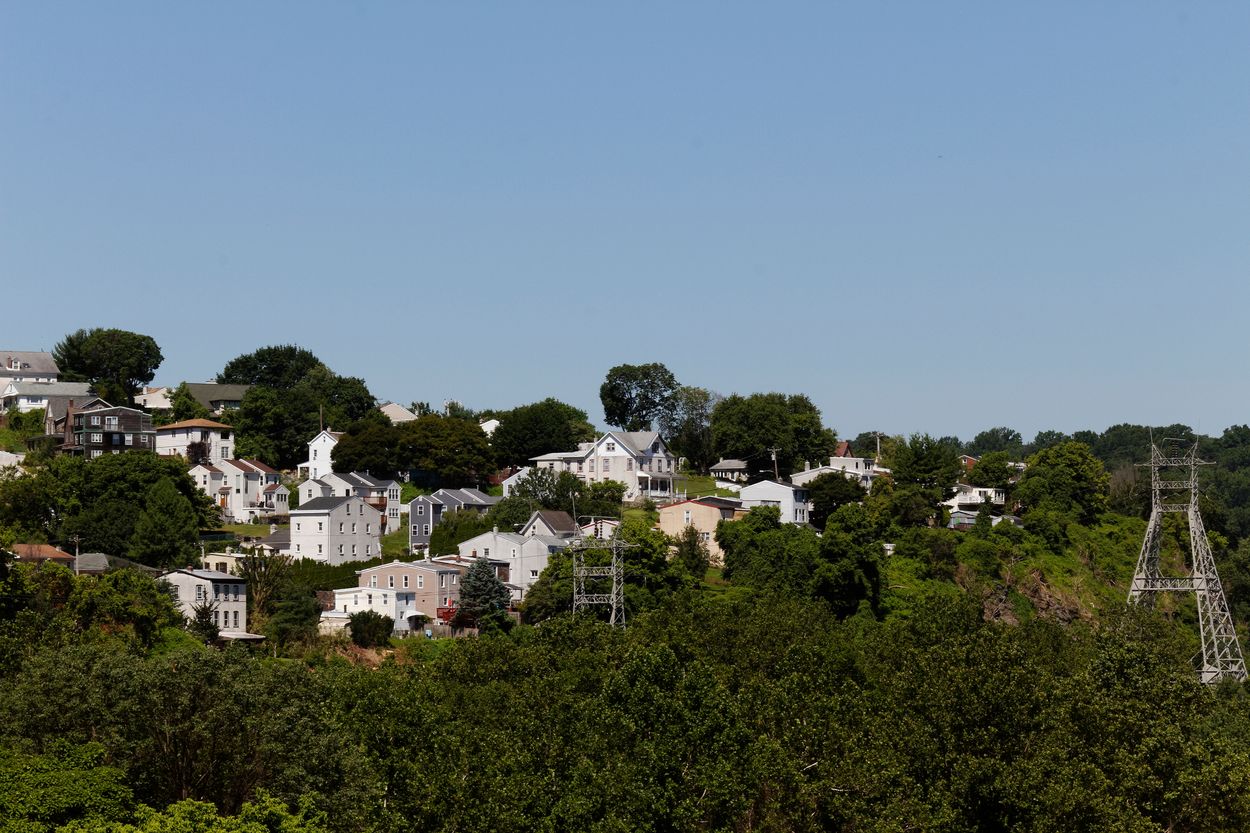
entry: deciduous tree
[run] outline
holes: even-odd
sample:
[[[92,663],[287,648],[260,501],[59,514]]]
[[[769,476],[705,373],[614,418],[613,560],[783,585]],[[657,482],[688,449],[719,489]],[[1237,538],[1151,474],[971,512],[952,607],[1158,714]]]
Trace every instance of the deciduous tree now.
[[[649,363],[640,365],[623,364],[610,368],[600,389],[600,398],[607,423],[619,427],[626,431],[648,431],[656,422],[665,420],[671,410],[674,395],[678,388],[676,377],[661,363]]]
[[[499,462],[504,465],[528,466],[532,457],[555,451],[570,451],[576,449],[579,443],[592,441],[596,435],[584,411],[549,397],[541,402],[517,407],[500,415],[500,424],[491,436],[491,445]]]

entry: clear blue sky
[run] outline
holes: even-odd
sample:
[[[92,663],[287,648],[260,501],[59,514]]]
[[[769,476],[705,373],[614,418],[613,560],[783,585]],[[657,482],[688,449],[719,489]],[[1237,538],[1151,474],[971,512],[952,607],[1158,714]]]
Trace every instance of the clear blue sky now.
[[[157,383],[210,379],[232,356],[275,342],[305,345],[340,373],[364,377],[378,398],[506,407],[554,395],[602,417],[596,392],[608,367],[661,360],[683,381],[723,392],[807,392],[842,436],[870,429],[970,436],[987,427],[1098,429],[1117,422],[1186,422],[1207,433],[1250,420],[1247,368],[1250,246],[1250,6],[1243,2],[889,3],[153,3],[3,3],[0,16],[0,348],[46,349],[78,326],[115,326],[153,335],[166,355]]]

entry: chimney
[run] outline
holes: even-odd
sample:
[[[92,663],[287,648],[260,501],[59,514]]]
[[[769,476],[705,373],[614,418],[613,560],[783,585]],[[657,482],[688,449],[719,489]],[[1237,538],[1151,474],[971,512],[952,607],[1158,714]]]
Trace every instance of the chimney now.
[[[810,462],[809,460],[805,460],[804,463],[804,471],[808,471],[811,467]]]

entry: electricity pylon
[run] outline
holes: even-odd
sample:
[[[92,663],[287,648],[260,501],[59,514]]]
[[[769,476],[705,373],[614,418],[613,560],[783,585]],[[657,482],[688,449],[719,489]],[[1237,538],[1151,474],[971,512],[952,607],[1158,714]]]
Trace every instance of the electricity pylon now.
[[[1210,545],[1198,506],[1198,467],[1209,464],[1197,458],[1197,442],[1181,456],[1169,456],[1152,442],[1149,466],[1151,472],[1152,510],[1128,597],[1129,603],[1152,604],[1158,594],[1165,592],[1192,592],[1196,596],[1202,648],[1201,680],[1205,683],[1214,683],[1224,679],[1246,680],[1247,671],[1230,612],[1216,568]],[[1187,577],[1166,577],[1161,575],[1159,564],[1162,518],[1165,513],[1186,514],[1188,523],[1192,563],[1191,574]]]
[[[594,604],[604,604],[609,606],[609,624],[614,627],[625,627],[624,587],[622,552],[633,545],[623,542],[615,533],[608,542],[592,537],[581,537],[568,547],[573,559],[573,613],[579,612]],[[591,549],[609,549],[611,554],[610,564],[606,566],[587,566],[584,559],[586,551]],[[589,593],[586,588],[586,579],[611,578],[611,589],[609,593]]]

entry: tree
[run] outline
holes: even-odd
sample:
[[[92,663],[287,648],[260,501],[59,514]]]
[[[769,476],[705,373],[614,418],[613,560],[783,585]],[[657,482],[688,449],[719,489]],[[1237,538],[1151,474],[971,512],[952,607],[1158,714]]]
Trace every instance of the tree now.
[[[821,460],[832,455],[836,447],[836,434],[822,425],[820,412],[807,396],[768,393],[746,396],[732,395],[718,402],[712,410],[711,423],[713,450],[719,457],[752,460],[762,470],[772,469],[771,449],[777,449],[777,468],[782,475],[790,473],[805,460]]]
[[[68,360],[83,364],[73,368],[74,375],[83,375],[92,385],[98,395],[111,402],[124,402],[133,408],[135,396],[143,386],[150,383],[163,359],[160,349],[152,337],[118,329],[95,329],[88,332],[85,339],[78,340],[80,331],[66,338],[73,341],[70,346],[64,341],[58,345]]]
[[[487,513],[486,518],[490,525],[506,532],[515,531],[527,522],[536,508],[542,508],[529,499],[515,495],[511,495],[497,502]]]
[[[596,433],[585,412],[553,398],[548,398],[540,402],[516,407],[498,416],[500,423],[492,435],[490,442],[499,463],[503,465],[529,465],[531,458],[550,452],[576,449],[579,443],[595,440]]]
[[[695,580],[702,580],[710,564],[710,554],[708,548],[701,538],[701,533],[692,525],[688,525],[673,542],[674,551],[673,560],[681,565]]]
[[[171,423],[194,419],[209,419],[210,411],[197,400],[191,393],[188,383],[184,381],[178,385],[169,398],[171,406],[169,417]]]
[[[878,607],[881,587],[881,545],[876,537],[872,521],[864,507],[855,503],[847,503],[837,508],[829,517],[820,546],[820,557],[812,579],[813,595],[825,601],[840,619],[858,612],[861,602],[866,601],[875,612]]]
[[[137,518],[128,556],[135,561],[155,567],[184,566],[194,563],[199,554],[199,529],[195,512],[191,504],[176,488],[170,480],[162,480],[151,487],[146,495],[144,509]]]
[[[218,603],[210,599],[205,599],[193,604],[191,608],[192,616],[187,622],[186,627],[187,631],[205,644],[212,644],[219,638],[220,630],[213,617],[218,608]]]
[[[161,629],[181,625],[183,618],[175,604],[170,586],[164,582],[159,582],[135,569],[122,569],[96,577],[81,577],[75,583],[65,611],[79,633],[97,629],[115,635],[127,635],[136,643],[145,648],[151,647]]]
[[[867,495],[866,490],[859,484],[839,472],[827,472],[811,480],[807,485],[811,507],[808,520],[819,530],[823,530],[830,515],[842,505],[862,502]]]
[[[972,456],[978,456],[990,452],[1005,452],[1010,456],[1019,454],[1023,444],[1021,435],[1015,430],[1005,427],[998,427],[985,430],[977,434],[965,449],[965,453]]]
[[[350,633],[353,643],[360,647],[369,648],[387,644],[394,629],[394,620],[390,617],[371,610],[366,609],[350,614],[348,620]]]
[[[471,509],[456,509],[444,514],[437,524],[433,526],[429,544],[429,555],[452,555],[458,553],[458,544],[491,530],[491,524],[487,517]]]
[[[252,632],[259,634],[274,611],[274,606],[290,583],[291,556],[263,555],[256,553],[250,553],[237,559],[238,574],[246,582],[249,611],[249,626]]]
[[[92,380],[92,366],[86,348],[89,338],[98,330],[81,328],[68,334],[53,347],[52,356],[58,367],[59,377],[62,381],[84,382]]]
[[[241,355],[231,360],[217,376],[216,381],[223,384],[236,384],[259,385],[280,391],[291,389],[303,380],[312,369],[325,366],[311,351],[294,345],[277,345],[259,348],[251,353]]]
[[[600,398],[607,422],[626,431],[649,431],[653,424],[664,419],[670,412],[673,398],[678,388],[676,378],[662,363],[651,363],[638,365],[623,364],[610,368],[600,389]]]
[[[690,467],[699,473],[705,473],[716,460],[713,447],[711,422],[713,410],[723,397],[703,388],[682,385],[674,394],[671,405],[660,417],[660,430],[668,442],[669,448],[680,457],[685,457]]]
[[[957,455],[957,447],[951,443],[925,434],[913,434],[909,440],[897,443],[892,450],[894,493],[892,497],[895,517],[904,525],[927,523],[942,501],[953,495],[953,488],[963,471]]]
[[[1107,509],[1109,494],[1109,479],[1102,462],[1095,457],[1087,444],[1068,440],[1042,450],[1029,458],[1016,490],[1016,496],[1029,512],[1041,509],[1074,514],[1082,524],[1091,524]]]
[[[472,564],[461,580],[460,601],[457,617],[461,624],[480,627],[493,626],[506,628],[510,621],[506,614],[511,602],[510,592],[496,574],[494,566],[486,559],[479,559]]]
[[[495,456],[488,438],[476,422],[434,415],[426,415],[398,426],[396,430],[398,441],[396,460],[402,470],[414,470],[430,477],[445,487],[476,486],[482,484],[495,469]]]
[[[333,470],[337,472],[367,472],[381,479],[393,479],[409,461],[400,461],[402,435],[398,427],[369,421],[361,421],[352,425],[334,446],[331,453]]]
[[[1009,455],[1007,451],[992,451],[983,454],[968,474],[968,483],[974,487],[995,488],[1006,488],[1014,472],[1009,465]]]

